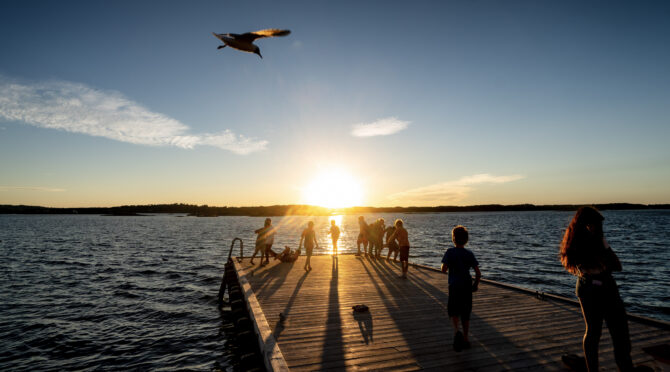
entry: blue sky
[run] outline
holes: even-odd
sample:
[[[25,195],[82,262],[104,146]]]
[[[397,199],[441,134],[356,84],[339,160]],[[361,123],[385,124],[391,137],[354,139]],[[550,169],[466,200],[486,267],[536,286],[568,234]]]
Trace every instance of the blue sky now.
[[[670,6],[663,2],[492,1],[408,2],[260,2],[2,1],[0,11],[0,203],[58,206],[94,206],[180,202],[215,205],[266,205],[304,202],[305,188],[317,175],[337,168],[360,182],[364,205],[460,205],[490,203],[670,203],[670,48]],[[244,32],[273,27],[291,29],[290,36],[258,40],[264,58],[226,48],[217,51],[218,41],[210,33]]]

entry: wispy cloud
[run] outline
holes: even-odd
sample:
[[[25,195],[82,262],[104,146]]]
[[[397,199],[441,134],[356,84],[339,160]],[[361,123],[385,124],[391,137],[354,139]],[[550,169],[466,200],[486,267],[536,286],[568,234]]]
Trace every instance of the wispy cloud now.
[[[390,135],[406,129],[410,123],[409,121],[402,121],[394,117],[388,117],[390,118],[385,118],[369,123],[361,123],[353,125],[352,128],[351,135],[357,137],[366,137]]]
[[[24,186],[4,186],[0,185],[0,191],[28,191],[51,192],[62,192],[66,191],[65,189],[55,188],[42,187]]]
[[[239,154],[246,154],[265,149],[269,141],[250,138],[236,134],[229,130],[211,134],[190,134],[188,126],[166,115],[152,111],[129,99],[119,92],[98,90],[79,83],[56,81],[28,84],[16,83],[0,76],[0,117],[13,121],[20,121],[37,127],[55,129],[107,138],[119,141],[142,145],[163,146],[172,146],[189,149],[201,145],[213,146]]]
[[[427,205],[443,205],[446,203],[456,203],[466,198],[474,190],[474,186],[480,184],[498,184],[516,181],[525,178],[521,175],[495,176],[488,174],[476,174],[478,175],[467,176],[460,179],[408,190],[390,195],[388,199],[405,204]]]

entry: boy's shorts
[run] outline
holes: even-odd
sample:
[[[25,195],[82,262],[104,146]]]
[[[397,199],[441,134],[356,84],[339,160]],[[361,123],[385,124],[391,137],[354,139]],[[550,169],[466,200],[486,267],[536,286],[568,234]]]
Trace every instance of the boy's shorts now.
[[[400,261],[408,261],[409,255],[409,251],[410,247],[408,246],[401,246],[400,248],[400,252],[399,257]]]
[[[449,285],[448,314],[451,317],[459,316],[464,321],[469,321],[472,309],[472,290],[471,286],[459,286]]]

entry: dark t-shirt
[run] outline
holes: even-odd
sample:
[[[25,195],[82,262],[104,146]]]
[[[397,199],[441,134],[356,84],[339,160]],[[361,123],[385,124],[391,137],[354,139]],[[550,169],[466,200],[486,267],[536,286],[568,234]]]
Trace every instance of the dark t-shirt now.
[[[465,248],[458,248],[454,247],[447,249],[443,257],[442,263],[448,266],[448,281],[449,285],[460,285],[467,286],[471,285],[472,280],[469,269],[479,266],[478,262],[472,252]]]

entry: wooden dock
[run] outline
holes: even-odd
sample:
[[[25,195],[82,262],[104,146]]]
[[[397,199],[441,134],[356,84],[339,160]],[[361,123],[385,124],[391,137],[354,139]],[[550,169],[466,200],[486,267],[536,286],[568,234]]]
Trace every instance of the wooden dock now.
[[[532,292],[525,292],[491,282],[483,282],[474,295],[470,337],[472,349],[456,353],[452,347],[452,328],[447,313],[448,286],[446,276],[437,270],[411,265],[408,280],[399,279],[399,263],[342,255],[335,259],[328,255],[312,257],[312,272],[303,271],[304,257],[292,264],[275,261],[264,267],[250,265],[247,258],[234,264],[257,332],[268,370],[280,371],[347,370],[432,370],[472,371],[531,370],[566,370],[560,356],[565,353],[580,354],[584,325],[579,307],[569,301],[550,296],[541,299]],[[641,350],[645,347],[670,343],[670,334],[666,323],[652,324],[631,320],[630,324],[634,363],[647,365],[659,371],[668,367]],[[601,370],[616,370],[609,334],[604,329],[600,350]],[[365,304],[371,309],[369,313],[353,313],[352,305]]]

